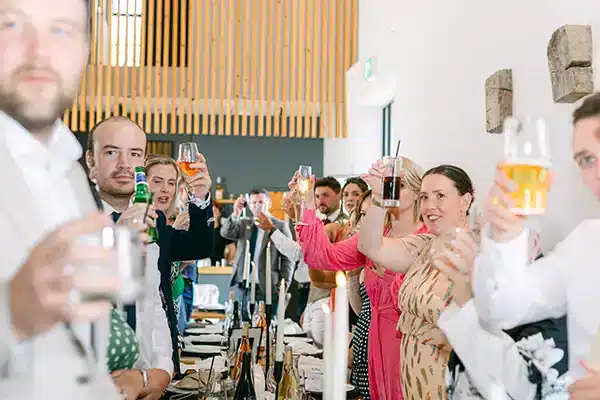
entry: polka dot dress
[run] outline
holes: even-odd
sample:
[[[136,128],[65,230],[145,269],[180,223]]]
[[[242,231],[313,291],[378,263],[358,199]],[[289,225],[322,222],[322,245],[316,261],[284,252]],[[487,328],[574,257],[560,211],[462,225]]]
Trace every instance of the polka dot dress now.
[[[359,291],[362,301],[361,311],[359,315],[357,324],[352,341],[354,361],[351,377],[351,382],[358,390],[361,395],[366,399],[370,399],[369,383],[368,378],[368,332],[371,319],[371,312],[370,301],[364,283],[360,283]]]
[[[134,331],[128,324],[123,315],[123,313],[116,309],[112,309],[110,317],[111,321],[110,326],[109,344],[107,350],[107,358],[109,371],[111,372],[122,369],[131,369],[138,359],[140,354],[139,343]]]

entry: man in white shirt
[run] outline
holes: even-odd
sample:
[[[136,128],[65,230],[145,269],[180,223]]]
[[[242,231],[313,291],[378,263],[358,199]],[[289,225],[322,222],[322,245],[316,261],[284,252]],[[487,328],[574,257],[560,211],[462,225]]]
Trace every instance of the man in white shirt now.
[[[516,184],[498,171],[494,186],[486,203],[485,218],[490,224],[490,235],[482,237],[482,248],[473,273],[473,287],[478,314],[484,320],[494,326],[504,329],[549,318],[556,318],[567,314],[569,343],[569,375],[577,380],[570,388],[571,400],[600,399],[600,366],[587,366],[581,363],[599,360],[591,360],[591,345],[600,328],[600,298],[597,290],[600,274],[597,263],[600,258],[600,248],[597,241],[600,236],[600,219],[585,220],[547,256],[527,267],[528,233],[525,227],[525,218],[509,211],[514,201],[509,197]],[[574,113],[573,156],[581,171],[584,183],[600,201],[600,93],[587,98]]]
[[[0,198],[3,222],[0,226],[0,247],[2,258],[0,279],[0,399],[114,399],[120,397],[106,370],[105,349],[108,336],[108,302],[80,304],[72,294],[84,291],[112,292],[118,290],[118,282],[108,278],[84,276],[76,266],[88,263],[115,263],[113,251],[86,245],[79,240],[82,235],[97,232],[111,222],[103,215],[90,215],[97,211],[84,171],[77,161],[82,154],[80,146],[60,118],[77,93],[89,50],[88,3],[80,0],[0,0],[0,166],[7,189]],[[96,321],[92,326],[84,321]]]
[[[172,334],[177,332],[176,320],[171,320],[171,328],[168,322],[169,312],[165,313],[159,290],[160,285],[168,303],[172,304],[172,292],[163,289],[170,289],[169,278],[164,282],[164,275],[170,276],[171,261],[175,261],[175,249],[183,244],[189,251],[178,258],[186,259],[200,259],[210,255],[214,238],[210,197],[210,177],[203,157],[194,167],[199,171],[192,177],[186,178],[188,184],[197,200],[189,206],[190,228],[182,234],[197,239],[194,243],[182,237],[165,240],[167,226],[158,224],[159,216],[151,205],[146,222],[142,220],[147,207],[143,204],[129,205],[135,188],[134,179],[135,167],[144,165],[146,142],[146,134],[136,123],[124,117],[112,117],[101,122],[90,132],[86,161],[91,179],[96,182],[106,212],[114,215],[118,224],[124,224],[145,231],[149,225],[158,227],[159,241],[147,246],[145,297],[136,303],[134,321],[128,321],[135,331],[140,342],[140,358],[135,366],[141,368],[120,373],[116,382],[119,387],[144,399],[158,399],[170,382],[174,369],[179,369],[178,359],[173,350],[177,346]],[[169,269],[164,273],[159,272],[159,260]]]

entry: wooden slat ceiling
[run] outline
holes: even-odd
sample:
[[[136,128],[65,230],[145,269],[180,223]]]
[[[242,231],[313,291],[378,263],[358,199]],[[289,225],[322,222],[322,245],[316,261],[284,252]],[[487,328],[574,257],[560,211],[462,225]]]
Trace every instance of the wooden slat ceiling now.
[[[65,121],[75,131],[86,132],[98,122],[112,115],[127,115],[139,123],[148,133],[243,136],[266,136],[314,138],[346,136],[345,71],[355,62],[357,54],[357,0],[92,0],[92,52],[79,97],[65,116]]]

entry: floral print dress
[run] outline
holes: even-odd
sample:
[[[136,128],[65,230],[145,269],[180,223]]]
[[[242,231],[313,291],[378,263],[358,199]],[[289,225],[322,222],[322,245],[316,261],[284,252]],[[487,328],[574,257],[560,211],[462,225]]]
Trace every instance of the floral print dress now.
[[[565,375],[568,369],[568,349],[566,317],[558,319],[550,319],[522,326],[505,331],[514,341],[520,355],[527,365],[528,377],[529,382],[535,386],[535,400],[566,400],[570,397],[567,390],[568,382]],[[471,384],[468,373],[456,353],[452,352],[449,363],[448,362],[447,384],[449,400],[483,400],[484,396]]]

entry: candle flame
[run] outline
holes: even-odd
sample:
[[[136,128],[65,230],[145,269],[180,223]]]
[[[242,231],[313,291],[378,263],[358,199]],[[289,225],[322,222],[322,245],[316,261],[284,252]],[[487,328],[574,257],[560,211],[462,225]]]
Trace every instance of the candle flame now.
[[[347,282],[346,276],[344,272],[340,271],[339,270],[336,274],[336,285],[339,287],[345,287]]]
[[[285,285],[285,279],[281,279],[281,281],[280,286],[284,287]]]

